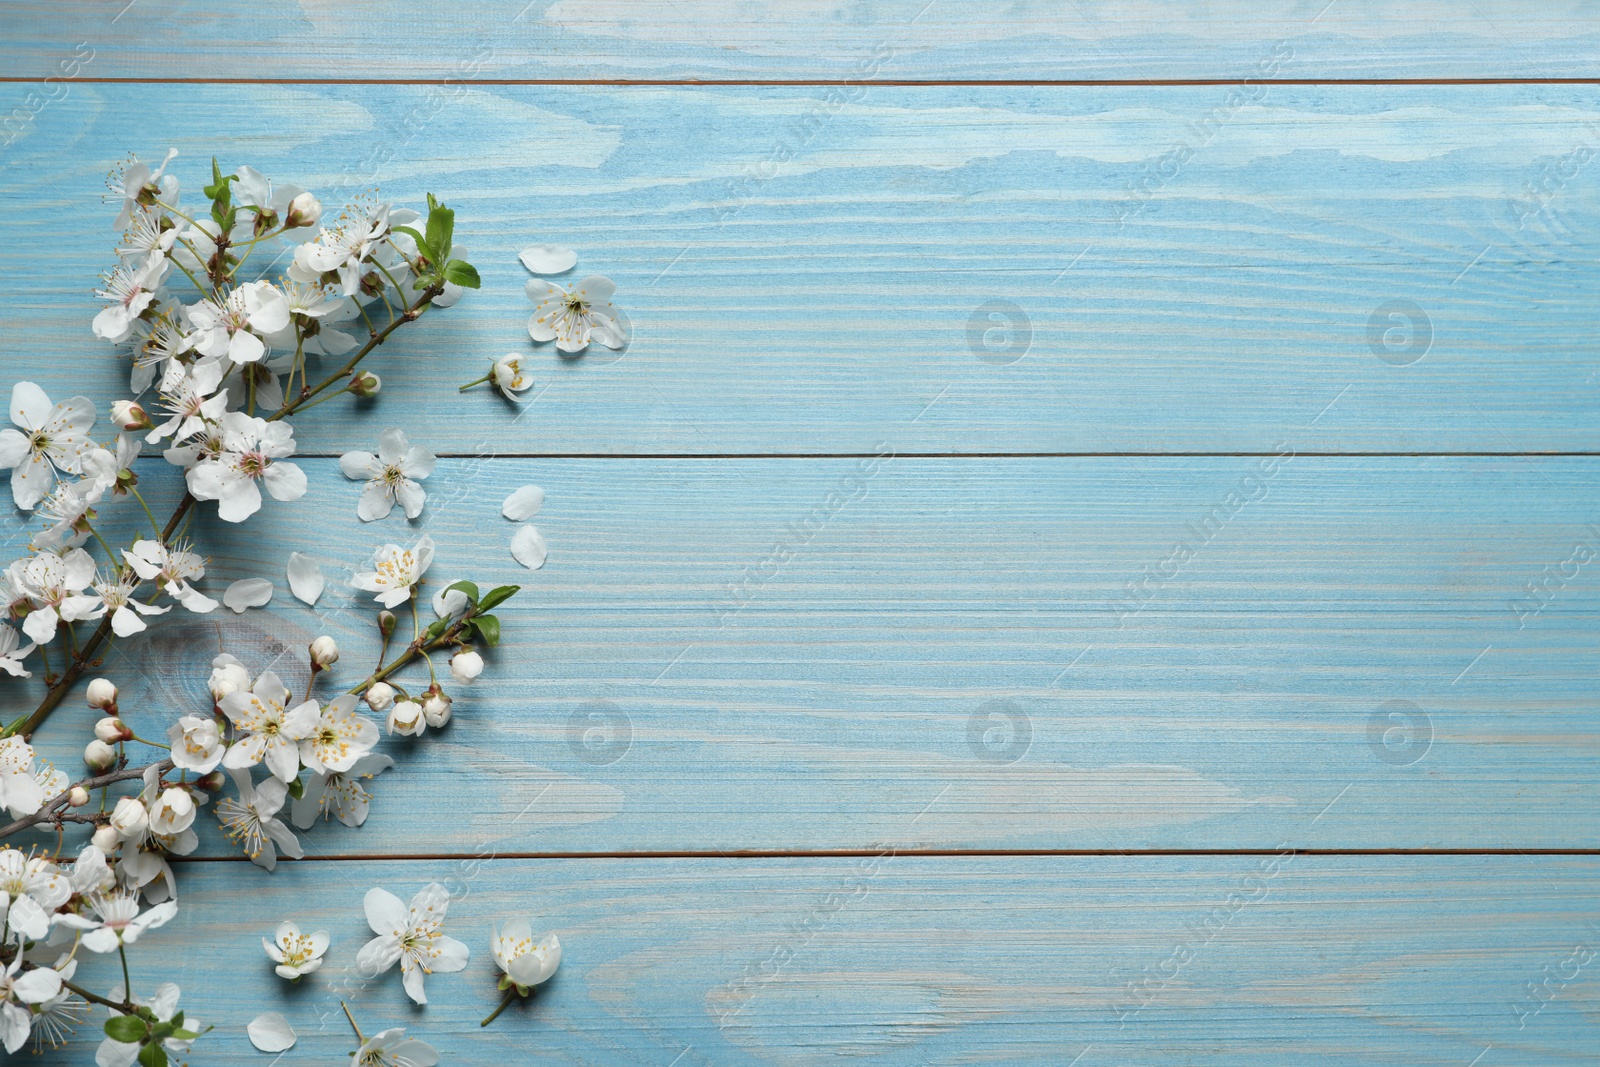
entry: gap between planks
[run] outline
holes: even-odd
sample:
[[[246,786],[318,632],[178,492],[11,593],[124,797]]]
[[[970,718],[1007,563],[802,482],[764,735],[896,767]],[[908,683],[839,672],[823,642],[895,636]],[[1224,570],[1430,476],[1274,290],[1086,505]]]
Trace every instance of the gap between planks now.
[[[1600,856],[1600,848],[1282,848],[1200,849],[906,849],[887,847],[875,848],[807,850],[695,850],[572,852],[491,851],[487,853],[325,853],[298,859],[280,858],[279,863],[405,861],[572,860],[749,859],[817,859],[869,857],[891,854],[910,857],[983,859],[1016,857],[1071,858],[1264,857],[1291,854],[1298,856],[1567,856],[1571,857]],[[188,864],[249,862],[247,856],[169,857],[170,862]]]
[[[862,452],[688,453],[470,452],[435,452],[438,459],[621,460],[768,460],[865,459],[878,458],[878,453]],[[1267,451],[1226,452],[1198,451],[1151,451],[985,452],[895,452],[893,458],[902,459],[1164,458],[1233,458],[1274,457],[1282,453]],[[1296,451],[1296,458],[1441,458],[1464,457],[1515,458],[1600,457],[1600,451],[1580,450],[1538,450],[1534,451]],[[343,453],[310,451],[295,453],[294,459],[340,459]],[[145,453],[147,458],[157,454]]]
[[[805,87],[852,87],[868,85],[883,87],[1170,87],[1243,86],[1268,81],[1274,85],[1306,86],[1513,85],[1600,85],[1600,77],[1355,78],[1325,78],[1097,79],[890,79],[864,78],[806,79],[673,79],[453,78],[403,79],[379,78],[224,78],[76,77],[72,81],[83,84],[270,85],[458,85],[482,86]],[[41,77],[0,76],[0,83],[30,84],[47,80]]]

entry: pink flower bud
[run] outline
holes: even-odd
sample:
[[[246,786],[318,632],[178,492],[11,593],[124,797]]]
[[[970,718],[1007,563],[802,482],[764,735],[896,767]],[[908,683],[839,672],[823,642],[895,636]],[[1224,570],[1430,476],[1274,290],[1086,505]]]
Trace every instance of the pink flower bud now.
[[[145,410],[137,402],[129,400],[118,400],[111,405],[111,416],[113,423],[123,430],[128,431],[154,428]]]

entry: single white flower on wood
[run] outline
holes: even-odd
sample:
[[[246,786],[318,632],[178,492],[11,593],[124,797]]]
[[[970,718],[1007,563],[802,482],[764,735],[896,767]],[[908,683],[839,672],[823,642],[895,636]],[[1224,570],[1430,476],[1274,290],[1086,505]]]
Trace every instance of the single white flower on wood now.
[[[546,981],[556,972],[561,960],[561,948],[558,938],[552,932],[536,942],[527,918],[518,917],[507,922],[503,928],[494,928],[491,940],[492,951],[497,964],[506,974],[501,986],[515,985],[519,994],[526,996],[528,989]]]
[[[430,883],[414,896],[408,908],[394,895],[380,888],[370,889],[363,900],[369,926],[377,936],[358,952],[357,964],[359,973],[368,977],[383,973],[397,962],[401,965],[404,989],[417,1004],[425,1004],[424,975],[436,972],[455,972],[465,968],[470,954],[466,945],[443,934],[442,929],[450,898],[448,891],[438,883]]]
[[[298,466],[283,460],[295,451],[292,428],[284,421],[270,422],[234,410],[223,415],[221,421],[221,451],[215,456],[204,456],[185,473],[189,490],[197,499],[218,501],[218,514],[224,521],[240,522],[257,512],[261,505],[260,482],[275,499],[286,502],[299,499],[306,491],[306,476]]]
[[[135,943],[145,931],[165,925],[177,912],[177,902],[167,901],[140,912],[138,891],[134,889],[102,894],[89,898],[89,914],[60,913],[54,917],[54,924],[83,932],[81,943],[84,948],[102,954],[116,951],[119,946]]]
[[[237,799],[227,797],[217,802],[216,812],[228,837],[241,844],[252,862],[269,870],[274,869],[276,862],[276,847],[281,847],[286,855],[299,860],[304,853],[296,837],[286,824],[276,817],[287,797],[287,785],[276,777],[268,777],[257,786],[252,785],[249,770],[236,770],[231,773],[241,796]]]
[[[275,972],[281,977],[292,980],[319,969],[330,943],[330,935],[325,931],[317,931],[309,935],[302,934],[298,925],[291,921],[283,921],[277,928],[272,939],[263,938],[262,943],[267,955],[276,963]]]
[[[356,589],[375,593],[375,599],[386,607],[393,607],[404,602],[412,596],[413,588],[422,578],[432,561],[435,546],[431,536],[423,535],[412,549],[386,543],[374,552],[372,570],[357,572],[352,579],[352,586]]]
[[[626,343],[626,334],[610,301],[616,287],[608,278],[596,275],[580,280],[570,289],[542,278],[529,279],[524,290],[536,307],[528,322],[529,335],[536,343],[555,339],[558,350],[571,353],[583,351],[592,341],[610,349],[621,349]]]
[[[353,1056],[350,1067],[436,1067],[439,1061],[438,1053],[433,1047],[417,1039],[405,1037],[404,1028],[393,1028],[381,1032],[363,1042]]]
[[[10,469],[14,502],[19,509],[31,510],[50,492],[58,472],[76,474],[81,471],[83,459],[95,447],[88,434],[95,421],[94,405],[86,398],[79,396],[54,404],[39,386],[31,382],[17,382],[13,387],[9,415],[16,428],[0,429],[0,469]]]
[[[362,451],[352,451],[340,456],[340,469],[348,479],[366,481],[358,505],[358,517],[368,522],[388,516],[398,501],[408,519],[415,519],[422,511],[426,495],[420,484],[434,469],[437,457],[421,446],[412,446],[403,429],[392,427],[381,431],[378,455]]]
[[[377,726],[358,711],[358,697],[354,694],[343,694],[324,707],[309,732],[299,743],[301,764],[318,774],[348,771],[375,746],[380,736]]]
[[[300,767],[300,749],[297,743],[310,736],[318,724],[321,710],[316,700],[307,700],[291,709],[285,707],[292,694],[273,671],[263,671],[249,691],[230,692],[219,701],[221,710],[244,736],[230,746],[223,760],[223,766],[236,772],[263,762],[275,777],[285,784],[294,779]]]

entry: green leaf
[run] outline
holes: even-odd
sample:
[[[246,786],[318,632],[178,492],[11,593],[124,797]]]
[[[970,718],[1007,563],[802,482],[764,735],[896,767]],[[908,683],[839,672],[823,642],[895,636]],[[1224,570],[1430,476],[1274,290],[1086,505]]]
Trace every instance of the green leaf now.
[[[290,796],[297,800],[303,798],[305,789],[305,782],[297,776],[288,783],[287,791]],[[177,1022],[181,1025],[181,1019],[176,1019]]]
[[[408,226],[393,227],[393,232],[410,236],[416,243],[423,256],[436,265],[440,258],[431,245],[416,229]]]
[[[444,633],[449,624],[450,620],[446,619],[438,619],[429,626],[423,633],[423,639],[425,642],[434,640]]]
[[[127,1015],[115,1015],[107,1019],[104,1025],[105,1033],[113,1039],[127,1043],[134,1043],[142,1040],[148,1031],[145,1021],[135,1016]]]
[[[438,261],[448,260],[453,243],[454,211],[442,205],[429,194],[429,210],[426,226],[426,235],[429,246],[438,252]]]
[[[163,1047],[158,1043],[152,1043],[143,1046],[140,1050],[137,1061],[144,1067],[168,1067],[168,1057]]]
[[[491,648],[497,646],[500,639],[500,627],[498,618],[493,615],[480,615],[473,618],[472,625]]]
[[[213,177],[212,184],[205,186],[202,193],[210,200],[220,200],[226,203],[231,200],[230,183],[236,179],[236,175],[231,174],[226,176],[221,174],[217,160],[214,156],[212,161]]]
[[[472,265],[456,258],[447,263],[444,272],[444,277],[446,281],[464,288],[477,289],[481,287],[481,281],[478,273]]]
[[[490,611],[508,599],[520,590],[520,586],[512,585],[495,587],[482,598],[478,605],[480,611]]]
[[[197,1032],[180,1028],[174,1031],[172,1036],[175,1040],[184,1041],[193,1041],[201,1035]]]
[[[170,1022],[174,1028],[182,1027],[185,1016],[184,1012],[180,1010],[171,1017]]]
[[[149,1031],[151,1041],[160,1041],[171,1035],[176,1028],[170,1021],[158,1023]]]
[[[466,594],[466,595],[473,604],[477,604],[479,599],[479,590],[477,585],[471,581],[463,580],[454,583],[447,588],[447,591],[452,590],[459,590]]]

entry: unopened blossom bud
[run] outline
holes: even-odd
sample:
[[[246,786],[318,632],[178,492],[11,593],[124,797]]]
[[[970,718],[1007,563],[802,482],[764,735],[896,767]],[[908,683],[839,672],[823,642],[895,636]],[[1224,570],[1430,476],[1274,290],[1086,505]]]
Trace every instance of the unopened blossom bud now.
[[[70,806],[77,807],[81,807],[87,805],[91,799],[90,795],[87,790],[80,786],[73,786],[68,793],[68,802]]]
[[[377,395],[381,388],[381,378],[377,375],[367,371],[360,371],[353,376],[349,385],[349,391],[357,397],[368,398]]]
[[[482,673],[484,666],[484,662],[481,655],[474,650],[468,649],[459,652],[450,659],[450,666],[452,677],[457,681],[463,683],[470,683]]]
[[[311,662],[316,669],[327,669],[337,662],[339,658],[339,649],[334,639],[325,635],[317,637],[309,646],[309,653]]]
[[[142,802],[134,797],[124,797],[119,799],[111,815],[110,824],[123,839],[132,839],[142,836],[149,827],[149,813]]]
[[[422,693],[422,716],[428,724],[436,729],[450,721],[450,695],[440,688],[438,682],[434,682]]]
[[[387,717],[387,727],[390,734],[398,733],[404,736],[413,736],[420,735],[426,727],[422,706],[410,699],[395,702]]]
[[[286,229],[309,227],[318,223],[322,213],[322,205],[314,195],[308,192],[302,192],[291,200],[287,210],[284,225]]]
[[[153,424],[145,410],[137,402],[129,400],[118,400],[111,405],[111,417],[114,424],[126,431],[153,428]]]
[[[92,770],[96,772],[103,772],[111,768],[117,761],[116,751],[107,743],[98,739],[89,742],[84,751],[84,762]]]
[[[184,788],[169,788],[162,792],[149,812],[149,824],[152,831],[164,835],[178,834],[189,828],[195,820],[196,807],[193,798]]]
[[[196,779],[193,785],[205,792],[212,793],[218,793],[224,786],[226,779],[222,771],[215,770]]]
[[[111,681],[105,678],[95,678],[89,683],[86,694],[88,707],[100,710],[114,712],[117,708],[118,689]]]
[[[110,744],[131,740],[134,736],[133,732],[121,719],[114,716],[107,716],[97,721],[95,728],[95,735],[100,741]]]
[[[388,640],[394,633],[397,623],[397,617],[392,611],[384,610],[379,612],[377,619],[382,638]]]
[[[384,712],[394,704],[395,689],[387,683],[379,681],[368,689],[365,695],[365,699],[369,707],[376,712]]]
[[[120,836],[114,827],[103,825],[96,829],[91,839],[91,843],[101,852],[109,856],[114,854],[120,842]]]
[[[233,692],[250,690],[251,684],[249,674],[242,664],[230,656],[219,656],[213,662],[213,667],[209,681],[209,689],[214,701],[220,703],[225,696]]]

